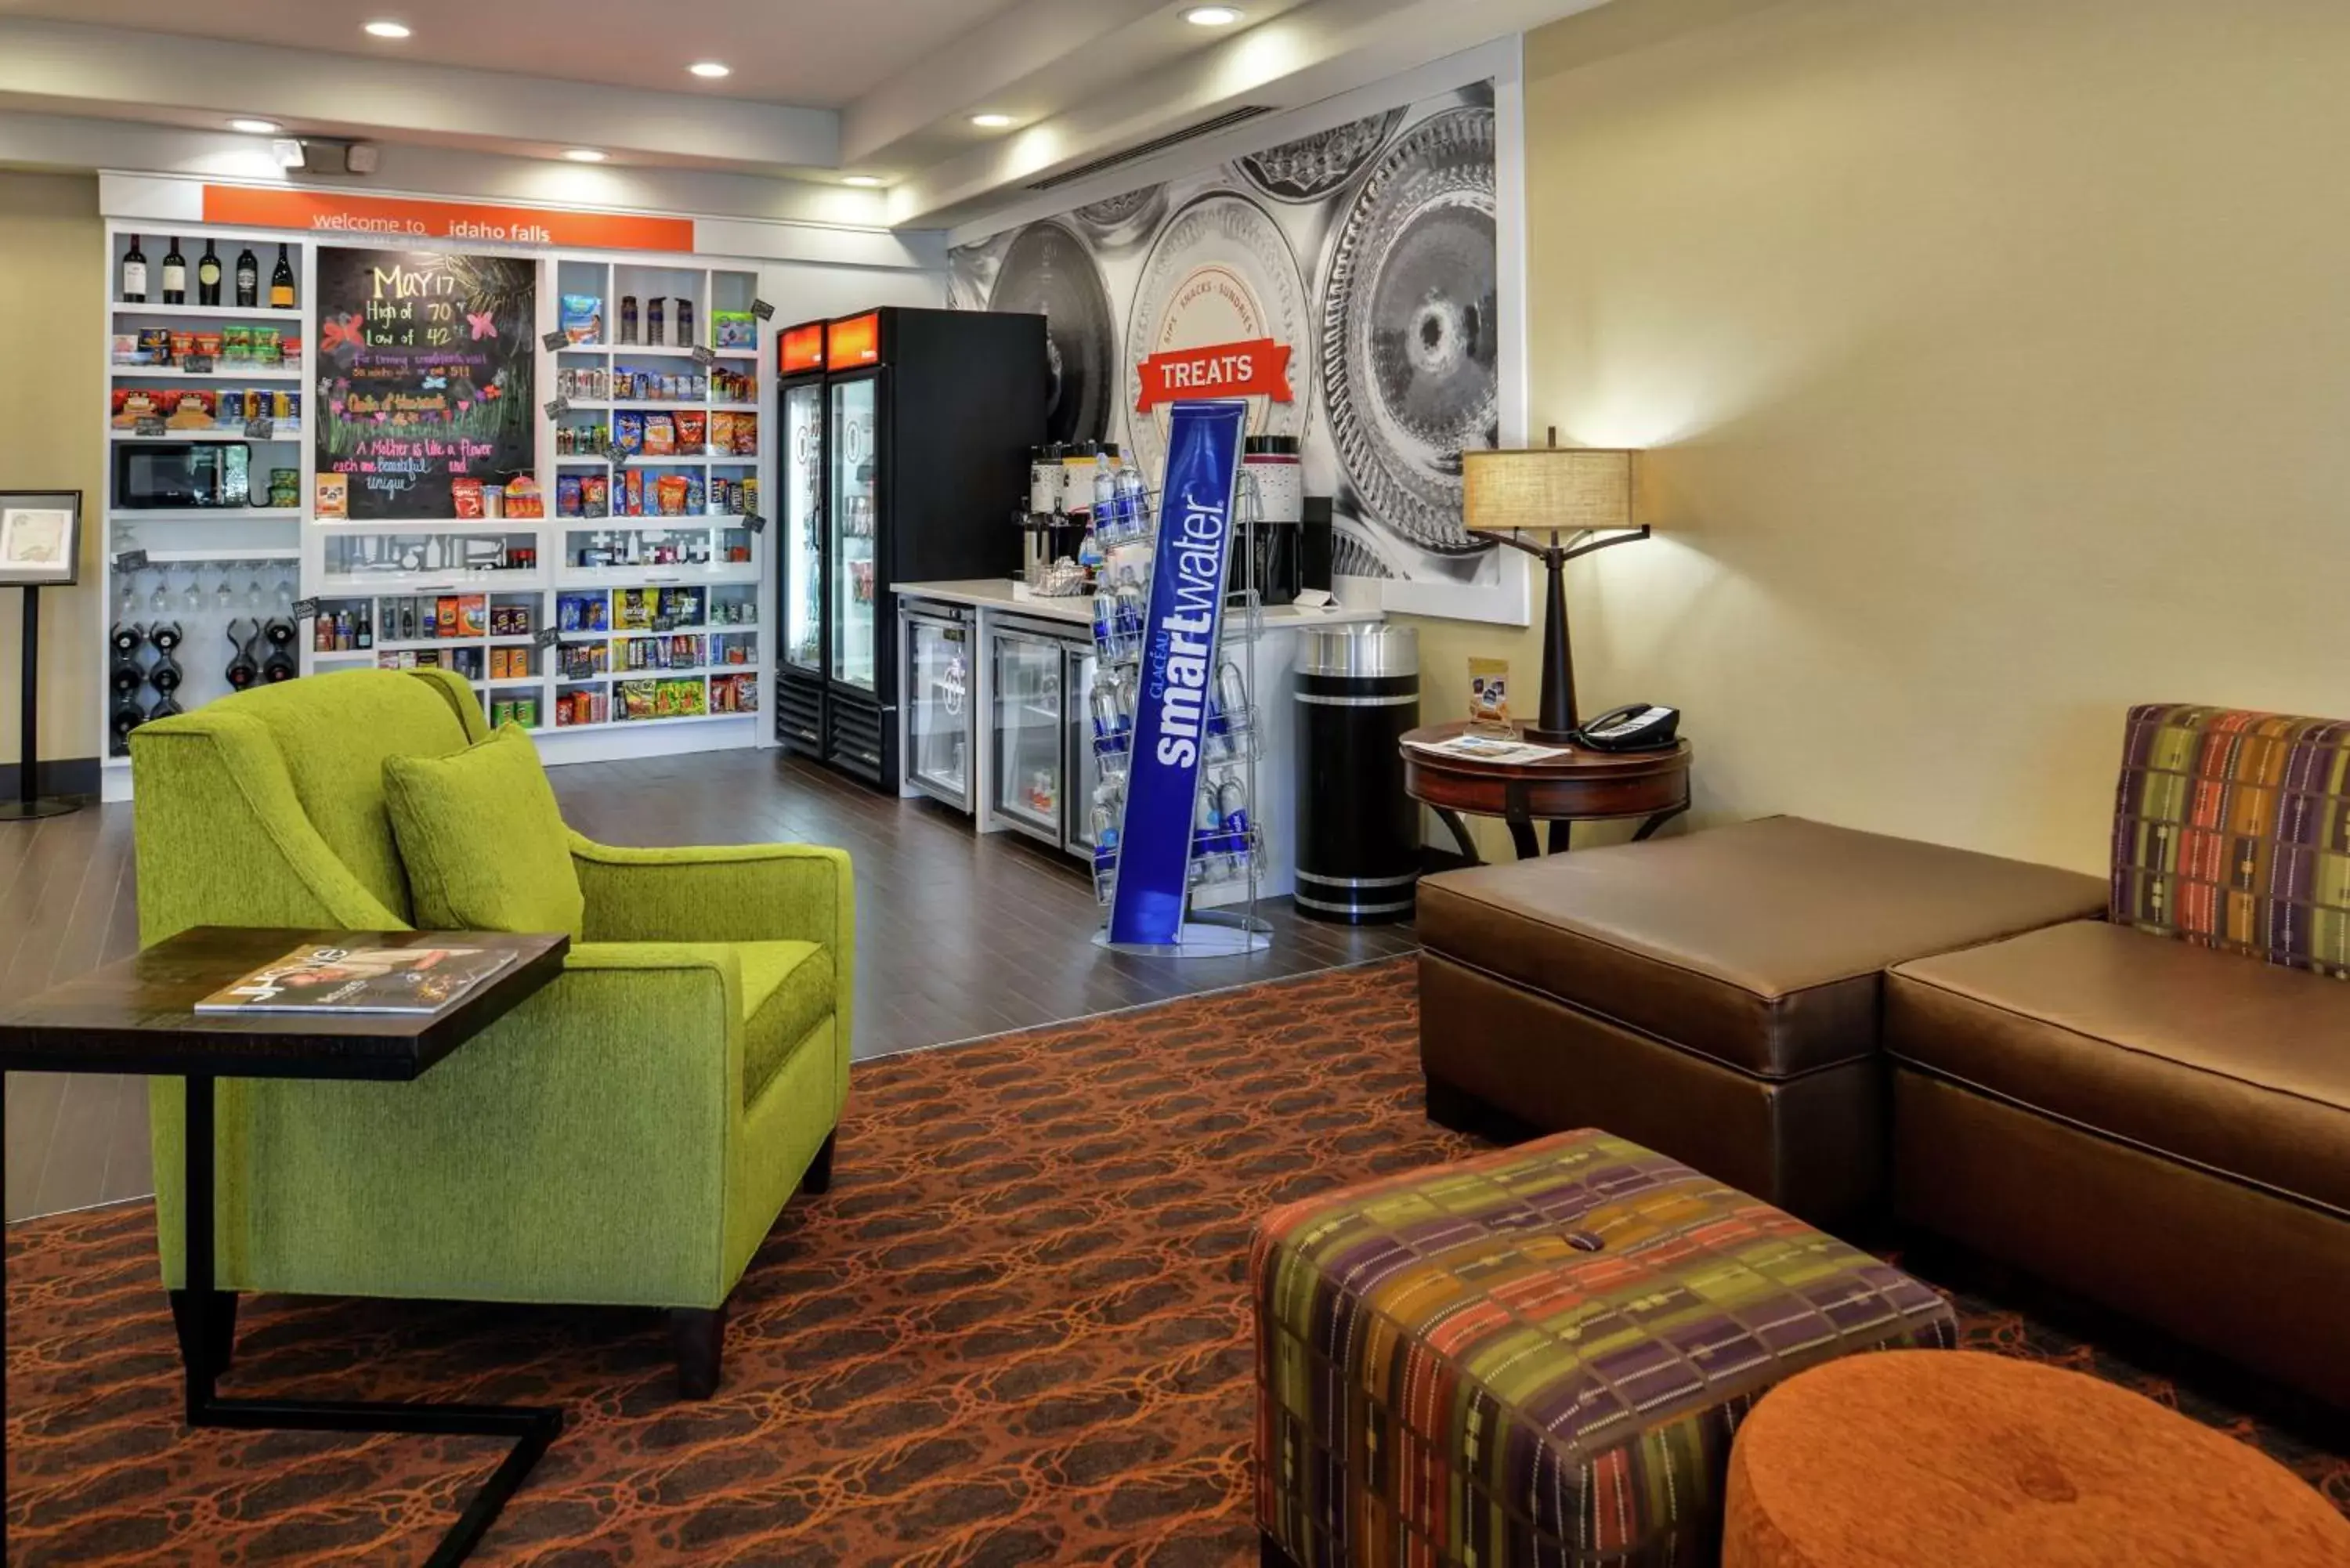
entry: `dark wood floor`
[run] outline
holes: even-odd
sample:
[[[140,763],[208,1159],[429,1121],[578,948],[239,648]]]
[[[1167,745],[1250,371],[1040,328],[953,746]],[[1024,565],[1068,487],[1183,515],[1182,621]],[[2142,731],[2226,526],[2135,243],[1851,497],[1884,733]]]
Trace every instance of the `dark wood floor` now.
[[[926,803],[889,800],[820,769],[764,751],[551,769],[550,774],[570,824],[598,840],[626,845],[793,841],[846,846],[856,862],[858,898],[856,1054],[866,1058],[1413,950],[1410,927],[1350,929],[1299,919],[1284,899],[1263,909],[1276,929],[1271,950],[1243,959],[1172,961],[1113,955],[1089,944],[1100,915],[1081,868],[1011,835],[974,836],[966,820]],[[137,949],[130,806],[119,805],[35,825],[0,824],[0,997],[23,995]],[[7,1220],[136,1196],[151,1191],[143,1080],[10,1074],[7,1083],[5,1171]]]

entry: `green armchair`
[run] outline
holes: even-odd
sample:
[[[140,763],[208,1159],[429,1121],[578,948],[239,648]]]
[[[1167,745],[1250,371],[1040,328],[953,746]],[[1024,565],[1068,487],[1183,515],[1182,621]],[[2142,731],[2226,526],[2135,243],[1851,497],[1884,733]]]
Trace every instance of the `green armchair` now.
[[[849,1074],[854,919],[851,867],[843,850],[790,846],[661,849],[608,848],[572,834],[571,849],[586,901],[585,929],[561,977],[420,1080],[400,1085],[224,1080],[218,1091],[217,1284],[221,1290],[668,1308],[683,1393],[698,1398],[715,1391],[728,1295],[794,1190],[824,1191]],[[386,757],[447,755],[488,734],[470,686],[450,672],[361,670],[257,689],[139,729],[131,738],[140,937],[149,944],[195,925],[406,929],[412,910],[380,784]],[[182,1204],[183,1084],[155,1079],[151,1112],[164,1282],[184,1313]]]

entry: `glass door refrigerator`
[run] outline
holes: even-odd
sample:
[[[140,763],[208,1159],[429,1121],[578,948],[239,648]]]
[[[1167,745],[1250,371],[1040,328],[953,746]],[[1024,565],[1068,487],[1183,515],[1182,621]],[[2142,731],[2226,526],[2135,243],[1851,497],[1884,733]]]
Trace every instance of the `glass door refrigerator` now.
[[[836,768],[894,793],[899,788],[900,638],[895,596],[899,585],[1010,577],[1019,566],[1020,535],[1009,518],[1025,507],[1030,449],[1044,441],[1048,375],[1044,318],[1035,315],[889,307],[827,324],[824,645],[829,660],[823,716],[823,757]]]
[[[967,814],[974,810],[972,769],[976,749],[974,706],[978,690],[972,613],[960,607],[906,600],[901,618],[906,644],[906,783],[910,786]]]
[[[1067,774],[1065,735],[1064,685],[1066,645],[1056,637],[1000,625],[992,635],[993,684],[995,705],[991,806],[993,815],[1011,826],[1057,849],[1065,848]]]
[[[827,573],[824,505],[827,400],[824,370],[826,323],[817,321],[789,328],[779,335],[780,541],[776,605],[782,626],[777,639],[775,737],[784,747],[815,758],[824,755],[828,663],[825,636]]]

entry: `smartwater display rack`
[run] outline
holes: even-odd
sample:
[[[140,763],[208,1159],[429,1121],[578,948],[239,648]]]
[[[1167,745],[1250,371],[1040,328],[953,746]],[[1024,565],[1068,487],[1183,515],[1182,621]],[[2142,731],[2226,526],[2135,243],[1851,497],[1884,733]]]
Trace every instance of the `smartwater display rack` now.
[[[1094,531],[1105,555],[1093,613],[1098,674],[1087,701],[1101,783],[1094,804],[1096,890],[1111,913],[1096,943],[1122,952],[1174,957],[1232,956],[1269,947],[1271,927],[1256,915],[1264,841],[1254,815],[1260,732],[1254,702],[1254,661],[1263,629],[1261,599],[1253,577],[1256,496],[1238,461],[1247,405],[1229,400],[1180,403],[1173,408],[1166,478],[1155,496],[1134,470],[1104,471],[1097,483]],[[1236,547],[1243,580],[1231,576]]]

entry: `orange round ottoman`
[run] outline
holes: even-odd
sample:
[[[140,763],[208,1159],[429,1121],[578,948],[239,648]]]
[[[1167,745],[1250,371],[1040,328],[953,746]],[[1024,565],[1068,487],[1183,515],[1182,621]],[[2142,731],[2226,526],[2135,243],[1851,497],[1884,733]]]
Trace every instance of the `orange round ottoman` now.
[[[2095,1377],[1981,1353],[1893,1350],[1837,1359],[1793,1377],[1762,1398],[1736,1435],[1727,1480],[1722,1568],[2350,1568],[2350,1525],[2318,1491],[2250,1447]]]

